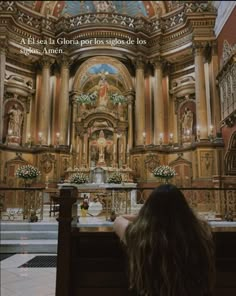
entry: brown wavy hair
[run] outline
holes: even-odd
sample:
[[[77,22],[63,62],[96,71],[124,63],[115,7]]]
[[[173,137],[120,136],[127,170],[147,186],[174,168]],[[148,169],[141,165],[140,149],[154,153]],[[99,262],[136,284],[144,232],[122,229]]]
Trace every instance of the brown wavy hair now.
[[[195,215],[189,206],[182,192],[174,186],[169,184],[162,185],[153,191],[141,209],[135,221],[128,226],[125,233],[125,239],[129,263],[129,273],[130,287],[136,291],[139,295],[152,296],[208,296],[212,295],[215,281],[215,269],[214,246],[210,229],[206,222],[200,221]]]

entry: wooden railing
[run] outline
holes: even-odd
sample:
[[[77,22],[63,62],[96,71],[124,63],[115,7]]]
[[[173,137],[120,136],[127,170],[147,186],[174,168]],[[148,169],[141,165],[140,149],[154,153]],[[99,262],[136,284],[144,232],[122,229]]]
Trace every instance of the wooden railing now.
[[[125,251],[117,236],[115,235],[111,226],[103,227],[81,227],[77,222],[76,202],[78,193],[76,188],[70,187],[60,189],[60,195],[57,200],[60,205],[58,222],[59,221],[58,249],[57,264],[56,289],[56,296],[90,296],[94,295],[113,296],[123,296],[134,295],[128,290],[127,273]],[[236,227],[213,228],[213,232],[216,248],[217,279],[214,296],[221,296],[223,295],[232,296],[236,294]]]

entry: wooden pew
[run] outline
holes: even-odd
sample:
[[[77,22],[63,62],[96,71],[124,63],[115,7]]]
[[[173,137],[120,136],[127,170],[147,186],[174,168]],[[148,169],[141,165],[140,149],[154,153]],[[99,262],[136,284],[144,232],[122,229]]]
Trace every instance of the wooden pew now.
[[[57,202],[60,204],[59,219],[58,249],[57,266],[56,291],[56,296],[123,296],[136,295],[128,290],[126,258],[124,247],[114,233],[111,227],[87,227],[81,228],[77,227],[77,213],[74,208],[74,203],[76,202],[77,190],[72,187],[65,189],[62,188]],[[217,281],[214,296],[236,296],[236,232],[218,232],[216,228],[214,231],[214,238],[216,246]]]

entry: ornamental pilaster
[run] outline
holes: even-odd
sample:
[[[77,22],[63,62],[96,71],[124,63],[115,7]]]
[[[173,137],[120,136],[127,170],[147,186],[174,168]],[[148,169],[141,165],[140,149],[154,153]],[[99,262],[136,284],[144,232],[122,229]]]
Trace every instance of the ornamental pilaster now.
[[[204,46],[205,44],[201,42],[194,42],[193,45],[194,58],[195,70],[195,83],[196,105],[196,111],[197,123],[198,129],[200,133],[198,136],[199,136],[200,140],[204,140],[208,139],[208,127],[207,112],[206,91],[205,79],[204,62],[204,56],[203,54],[204,50]]]
[[[128,141],[127,146],[128,144],[128,149],[132,149],[133,147],[133,113],[134,97],[135,93],[131,91],[126,94],[126,96],[128,104]]]
[[[59,114],[58,120],[59,124],[59,131],[61,136],[61,140],[63,145],[67,145],[68,143],[68,133],[69,129],[68,125],[69,111],[69,72],[70,60],[67,56],[63,55],[61,60],[60,61],[61,69],[60,73],[61,77],[61,83],[59,99],[59,110],[58,114]]]
[[[142,136],[145,131],[145,89],[144,72],[144,68],[145,64],[144,60],[140,55],[137,59],[135,64],[136,68],[136,88],[135,109],[135,145],[143,145],[143,138]]]
[[[163,88],[162,88],[163,70],[162,69],[163,63],[162,59],[159,57],[151,61],[154,67],[154,102],[153,106],[154,110],[154,122],[153,124],[154,128],[153,137],[153,141],[154,145],[158,145],[160,140],[161,135],[163,135],[164,129],[164,109]]]
[[[2,143],[3,139],[3,121],[4,123],[3,116],[4,116],[3,109],[4,91],[4,82],[5,76],[6,60],[7,42],[7,41],[5,38],[4,40],[0,42],[0,66],[1,64],[0,71],[0,143]]]
[[[37,106],[39,113],[38,111],[39,116],[38,125],[38,133],[40,133],[40,142],[47,145],[50,144],[51,141],[49,137],[50,133],[51,112],[50,111],[51,106],[50,85],[50,67],[53,61],[49,58],[45,56],[41,59],[41,61],[40,62],[42,66],[42,76],[41,91],[41,95]]]

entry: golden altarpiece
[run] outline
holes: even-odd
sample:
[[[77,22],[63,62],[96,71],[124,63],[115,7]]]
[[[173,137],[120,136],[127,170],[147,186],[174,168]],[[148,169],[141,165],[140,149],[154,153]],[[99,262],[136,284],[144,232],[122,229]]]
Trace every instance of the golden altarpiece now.
[[[221,187],[224,182],[229,186],[233,186],[235,177],[223,177],[225,173],[224,157],[226,153],[221,135],[221,106],[219,92],[216,83],[216,77],[219,72],[216,38],[214,32],[216,12],[209,1],[123,1],[122,6],[118,6],[117,1],[76,1],[77,11],[70,10],[70,5],[64,13],[61,6],[45,1],[38,1],[32,6],[31,1],[8,1],[1,3],[0,43],[1,79],[0,114],[1,118],[0,133],[1,148],[0,155],[0,181],[3,186],[17,186],[19,182],[15,177],[15,170],[22,162],[36,165],[41,170],[41,177],[37,180],[38,184],[54,186],[75,172],[83,172],[92,178],[94,170],[101,168],[105,171],[107,177],[113,172],[120,171],[123,177],[123,182],[137,182],[139,187],[156,186],[158,182],[151,172],[155,167],[162,164],[169,165],[175,169],[177,174],[173,181],[178,187]],[[199,210],[204,211],[210,210],[205,206],[210,202],[212,211],[220,215],[221,205],[211,193],[206,196],[199,195],[190,202]],[[7,200],[11,207],[16,206],[17,201]],[[88,7],[83,6],[83,2],[88,2]],[[231,210],[236,211],[234,203]],[[133,15],[128,5],[132,6]]]

